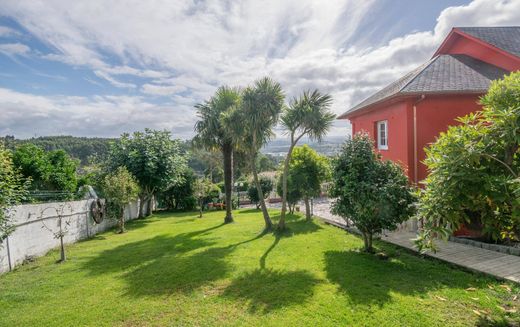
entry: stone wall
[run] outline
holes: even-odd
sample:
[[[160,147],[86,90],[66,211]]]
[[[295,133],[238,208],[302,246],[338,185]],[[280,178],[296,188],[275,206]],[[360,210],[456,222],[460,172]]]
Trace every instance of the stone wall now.
[[[96,224],[91,216],[90,205],[93,199],[76,201],[21,205],[13,208],[11,221],[16,228],[0,246],[0,274],[9,271],[29,258],[45,255],[49,250],[59,247],[60,240],[55,238],[53,233],[59,232],[59,223],[58,212],[62,211],[62,222],[63,230],[68,230],[63,240],[68,244],[91,237],[116,225],[116,221],[112,219],[106,219],[100,224]],[[139,208],[138,202],[128,205],[125,211],[125,220],[137,219]]]

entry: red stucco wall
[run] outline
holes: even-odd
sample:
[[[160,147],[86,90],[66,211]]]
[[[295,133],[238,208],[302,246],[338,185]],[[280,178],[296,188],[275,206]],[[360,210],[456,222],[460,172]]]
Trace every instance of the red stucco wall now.
[[[388,120],[388,150],[378,150],[384,159],[392,160],[400,163],[407,170],[410,166],[410,149],[411,151],[410,135],[412,119],[410,111],[409,102],[405,100],[383,107],[381,107],[358,116],[350,118],[353,134],[363,131],[366,132],[375,140],[376,130],[376,122],[384,120]],[[409,176],[412,176],[408,171]]]
[[[413,105],[419,98],[410,98],[385,106],[381,106],[370,111],[351,118],[353,134],[365,130],[375,141],[376,129],[375,125],[377,121],[388,120],[388,150],[378,150],[384,159],[392,160],[401,163],[412,183],[415,177],[414,170],[414,160]],[[434,142],[440,133],[447,130],[448,126],[457,124],[457,118],[482,108],[477,102],[480,95],[440,95],[438,96],[428,96],[416,104],[417,148],[418,169],[417,178],[418,182],[427,177],[427,170],[423,162],[425,158],[424,148]]]
[[[459,123],[455,119],[481,109],[481,107],[477,102],[480,95],[444,95],[442,96],[428,96],[416,105],[417,127],[417,143],[419,163],[418,166],[418,181],[423,180],[427,175],[426,166],[422,163],[425,158],[425,153],[424,148],[434,142],[440,133],[446,131],[450,125],[455,125]]]

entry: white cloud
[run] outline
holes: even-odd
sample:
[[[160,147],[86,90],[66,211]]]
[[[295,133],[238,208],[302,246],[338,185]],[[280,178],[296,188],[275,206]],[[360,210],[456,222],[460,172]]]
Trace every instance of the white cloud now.
[[[189,137],[193,129],[194,114],[190,106],[168,104],[158,105],[149,102],[138,96],[96,96],[92,97],[62,96],[47,97],[28,94],[0,88],[0,107],[2,111],[2,118],[0,122],[0,135],[14,134],[18,137],[29,137],[37,135],[66,135],[99,136],[113,137],[129,131],[142,130],[146,127],[171,130],[175,137]]]
[[[21,33],[9,27],[5,26],[0,26],[0,37],[13,37],[21,35]]]
[[[185,91],[186,91],[186,87],[185,87],[181,85],[176,85],[168,86],[164,85],[144,84],[142,87],[142,92],[147,94],[156,95],[160,95],[164,96],[171,95]]]
[[[269,75],[282,83],[289,96],[293,96],[307,88],[318,88],[333,95],[335,112],[339,114],[364,98],[427,60],[453,26],[512,25],[520,23],[520,0],[476,0],[467,5],[447,8],[439,16],[434,30],[413,32],[391,40],[383,46],[376,48],[359,47],[351,42],[354,36],[363,34],[358,30],[364,18],[373,14],[374,1],[335,0],[323,1],[302,0],[234,1],[171,1],[167,0],[110,2],[103,1],[71,2],[49,0],[44,2],[12,1],[3,4],[3,13],[16,19],[21,25],[54,50],[44,58],[91,68],[97,76],[120,88],[138,89],[143,96],[156,95],[171,96],[171,102],[187,108],[209,96],[219,84],[244,85],[263,75]],[[336,128],[334,133],[341,133],[341,129]]]
[[[107,81],[112,85],[119,88],[136,88],[136,85],[132,83],[127,83],[119,81],[112,77],[107,73],[103,71],[97,70],[95,70],[94,73],[97,76]]]
[[[30,49],[28,46],[21,43],[3,43],[5,44],[0,44],[0,52],[4,54],[9,56],[13,56],[18,55],[23,56],[27,55],[30,51]]]

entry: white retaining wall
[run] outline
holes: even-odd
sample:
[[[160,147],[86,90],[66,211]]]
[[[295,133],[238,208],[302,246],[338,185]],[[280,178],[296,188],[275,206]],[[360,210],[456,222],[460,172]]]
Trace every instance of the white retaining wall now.
[[[57,211],[63,209],[62,223],[64,227],[66,222],[70,222],[67,226],[67,233],[64,237],[64,241],[69,244],[91,237],[114,226],[117,222],[112,219],[106,219],[100,224],[96,224],[91,216],[90,205],[93,199],[76,201],[21,205],[15,207],[11,215],[11,222],[16,228],[0,246],[0,274],[9,271],[30,257],[42,256],[52,249],[59,247],[60,240],[55,238],[53,233],[59,231],[59,221]],[[125,210],[125,220],[131,220],[137,218],[139,210],[139,201],[127,206]]]

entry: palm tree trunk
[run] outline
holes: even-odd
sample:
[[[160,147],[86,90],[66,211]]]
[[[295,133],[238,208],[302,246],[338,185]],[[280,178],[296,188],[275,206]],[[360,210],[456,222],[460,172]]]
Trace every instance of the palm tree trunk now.
[[[288,152],[284,162],[284,166],[282,178],[282,207],[280,219],[278,224],[278,228],[279,230],[283,230],[286,228],[285,223],[285,218],[287,207],[287,181],[289,166],[294,146],[294,142],[291,142],[291,145]]]
[[[269,231],[272,227],[272,222],[268,213],[262,189],[261,190],[261,185],[259,181],[257,169],[256,164],[256,154],[253,154],[251,160],[251,167],[253,174],[254,181],[256,186],[259,198],[260,206],[261,207],[265,223],[265,229]]]
[[[225,196],[226,214],[224,222],[229,223],[233,222],[232,211],[232,196],[233,174],[233,150],[231,142],[225,142],[222,148],[224,165],[224,180]]]

